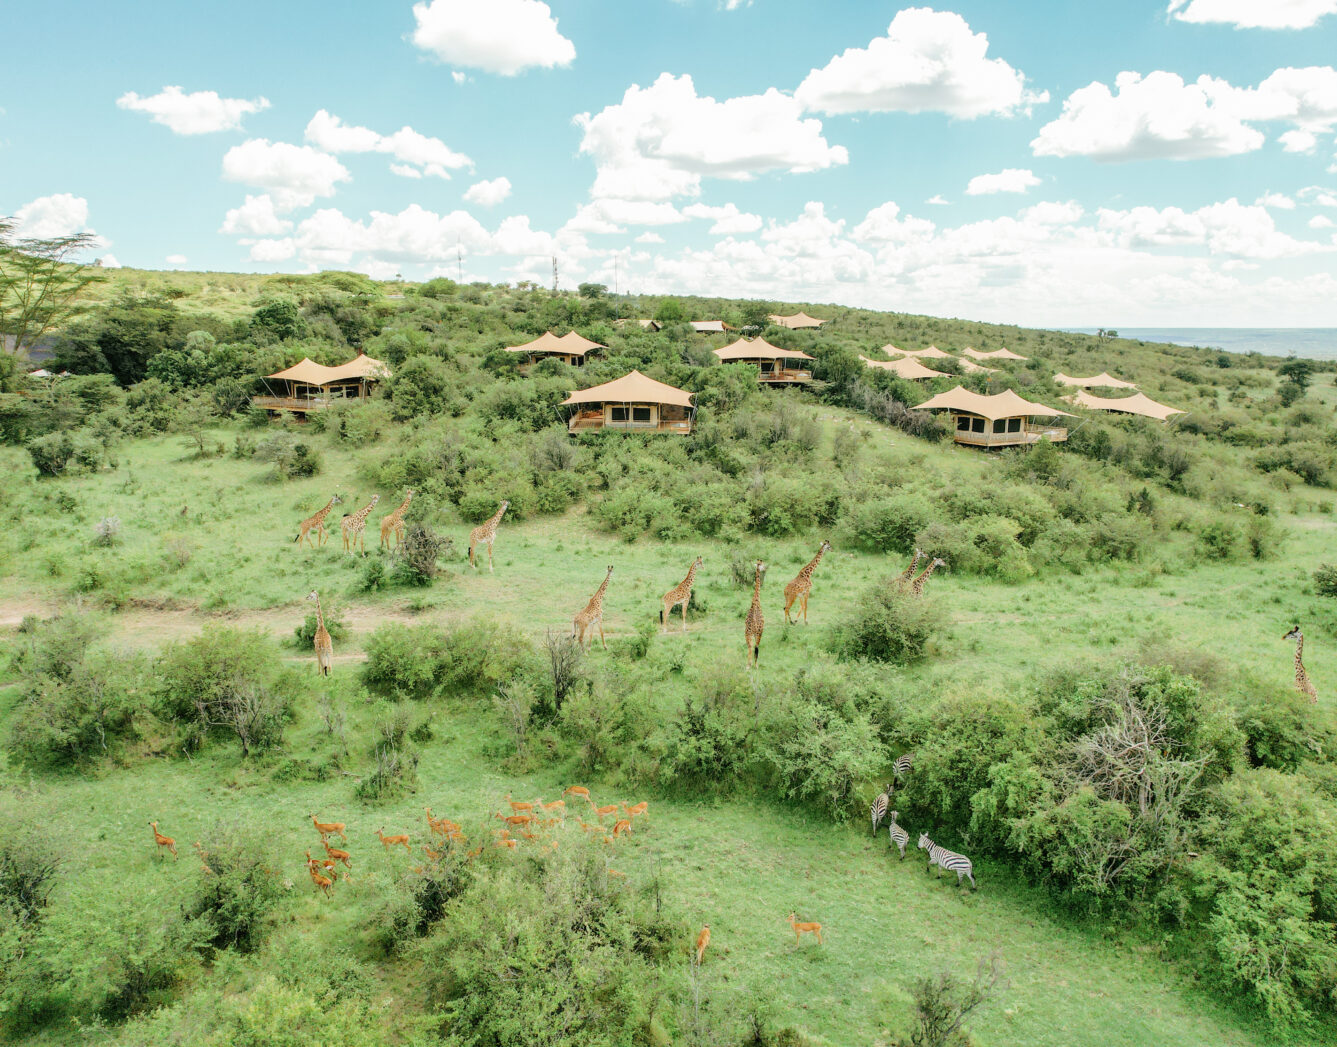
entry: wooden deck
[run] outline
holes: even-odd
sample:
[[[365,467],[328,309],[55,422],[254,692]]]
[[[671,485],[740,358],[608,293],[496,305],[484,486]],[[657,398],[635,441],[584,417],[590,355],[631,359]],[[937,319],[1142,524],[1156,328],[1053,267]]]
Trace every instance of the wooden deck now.
[[[622,422],[605,422],[601,416],[592,418],[576,416],[569,421],[568,430],[570,434],[608,430],[655,433],[668,433],[687,435],[691,433],[692,424],[690,420],[662,421],[656,424],[650,423]]]
[[[953,433],[956,443],[969,446],[983,447],[987,449],[1015,446],[1024,446],[1034,444],[1047,437],[1051,442],[1065,442],[1069,431],[1064,427],[1028,426],[1019,432],[997,433],[988,432],[980,433],[958,430]]]
[[[252,406],[268,410],[283,410],[299,412],[317,411],[327,409],[336,403],[349,402],[342,398],[302,398],[267,396],[253,396],[252,401]]]
[[[808,370],[792,369],[778,369],[768,372],[760,372],[759,381],[769,384],[781,384],[804,383],[812,381],[812,372]]]

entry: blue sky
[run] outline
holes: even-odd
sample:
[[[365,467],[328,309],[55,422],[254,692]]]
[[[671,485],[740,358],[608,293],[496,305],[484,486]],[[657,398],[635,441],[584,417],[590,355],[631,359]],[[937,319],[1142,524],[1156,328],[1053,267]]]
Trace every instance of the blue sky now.
[[[1041,325],[1337,326],[1337,69],[1337,0],[1133,0],[1120,4],[962,2],[923,8],[856,0],[817,5],[788,0],[432,0],[330,4],[237,2],[224,5],[81,2],[25,6],[6,12],[7,61],[0,65],[0,209],[33,236],[92,229],[108,262],[151,268],[299,272],[332,267],[416,278],[463,269],[465,279],[550,281],[554,254],[565,286],[592,279],[635,291],[801,299]]]

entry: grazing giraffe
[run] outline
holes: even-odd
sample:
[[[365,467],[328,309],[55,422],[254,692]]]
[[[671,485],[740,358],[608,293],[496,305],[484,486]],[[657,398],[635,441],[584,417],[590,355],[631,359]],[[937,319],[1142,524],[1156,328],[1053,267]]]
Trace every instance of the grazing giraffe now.
[[[814,557],[784,589],[786,624],[797,624],[791,622],[790,611],[796,600],[800,605],[805,626],[807,622],[807,606],[812,584],[812,575],[824,555],[831,547],[830,542],[824,540]]]
[[[380,520],[380,545],[383,549],[389,545],[388,536],[393,535],[397,543],[402,542],[404,529],[403,519],[414,493],[413,489],[407,489],[405,498],[395,511]]]
[[[1295,639],[1297,644],[1294,662],[1296,689],[1310,698],[1311,702],[1316,704],[1318,700],[1316,691],[1302,662],[1302,657],[1304,638],[1298,623],[1283,639]]]
[[[315,529],[317,536],[317,547],[323,545],[328,535],[324,525],[324,521],[335,504],[339,504],[343,501],[336,492],[323,508],[301,522],[298,535],[295,540],[300,545],[304,543],[310,544],[310,532]]]
[[[317,625],[313,642],[318,668],[318,675],[329,676],[332,660],[332,640],[325,626],[320,599],[317,591],[313,590],[308,596],[307,600],[316,602]]]
[[[584,609],[574,617],[572,637],[583,646],[586,646],[585,639],[588,630],[592,640],[593,629],[598,628],[602,646],[606,649],[606,643],[602,627],[603,609],[603,601],[614,567],[609,564],[605,579]]]
[[[509,506],[509,500],[503,500],[497,512],[485,522],[474,529],[470,534],[469,547],[469,556],[471,567],[478,568],[475,559],[475,547],[480,544],[486,544],[489,555],[489,571],[493,571],[493,548],[499,523]]]
[[[916,597],[921,597],[923,593],[925,582],[938,566],[946,566],[945,561],[935,557],[930,563],[928,567],[917,577],[911,582],[911,594]]]
[[[366,521],[369,514],[379,501],[379,495],[375,493],[367,505],[357,512],[344,517],[341,522],[342,537],[345,551],[351,554],[354,546],[358,546],[365,555],[365,547],[364,538]]]
[[[755,566],[755,578],[753,599],[745,621],[745,642],[748,649],[749,667],[756,667],[759,657],[759,649],[764,627],[764,618],[761,607],[760,595],[766,566],[763,561],[757,560]]]
[[[914,554],[911,564],[899,575],[898,584],[903,586],[910,583],[924,554],[922,549],[915,547]]]
[[[668,620],[674,607],[681,604],[682,614],[683,632],[687,631],[687,613],[694,584],[694,578],[697,571],[703,564],[703,558],[699,555],[691,565],[685,579],[662,597],[661,624],[663,631],[667,631]]]

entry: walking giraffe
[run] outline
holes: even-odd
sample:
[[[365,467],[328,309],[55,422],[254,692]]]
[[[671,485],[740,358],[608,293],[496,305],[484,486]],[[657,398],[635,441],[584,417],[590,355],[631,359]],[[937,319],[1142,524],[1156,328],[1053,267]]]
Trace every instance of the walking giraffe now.
[[[597,626],[603,648],[607,649],[602,626],[604,597],[613,571],[612,564],[607,569],[606,577],[583,611],[577,614],[573,621],[572,638],[576,639],[582,646],[586,646],[585,641],[587,631],[592,639],[593,631]]]
[[[761,590],[766,566],[763,561],[757,560],[755,566],[755,578],[753,599],[745,621],[745,642],[748,649],[749,667],[755,667],[759,659],[759,649],[764,628],[764,618],[761,607]]]
[[[351,554],[356,546],[365,554],[365,545],[364,540],[366,520],[369,514],[379,501],[379,495],[375,494],[367,505],[354,514],[346,515],[341,522],[341,527],[344,549]]]
[[[1302,657],[1304,638],[1298,623],[1283,639],[1295,639],[1297,644],[1294,662],[1296,689],[1308,696],[1311,702],[1316,704],[1318,700],[1316,691],[1302,662]]]
[[[299,527],[299,533],[295,540],[301,546],[304,542],[310,545],[310,532],[315,529],[317,536],[317,547],[323,545],[328,535],[324,525],[324,521],[335,504],[341,504],[342,498],[335,492],[324,507],[311,516],[302,521]]]
[[[509,505],[509,500],[503,500],[495,514],[485,522],[474,529],[470,534],[469,547],[469,558],[471,566],[476,569],[477,565],[475,561],[475,547],[480,544],[486,544],[489,556],[489,571],[493,571],[493,546],[496,537],[498,526]]]
[[[812,586],[812,575],[824,555],[831,547],[829,541],[824,540],[814,557],[784,589],[786,623],[791,625],[790,609],[797,600],[801,608],[804,624],[807,625],[807,608],[809,596]]]
[[[902,572],[898,579],[898,584],[903,587],[911,582],[921,560],[924,554],[922,550],[916,546],[911,564]]]
[[[380,545],[383,549],[389,545],[388,536],[393,535],[397,544],[403,541],[404,527],[403,519],[414,493],[413,489],[407,489],[403,502],[390,514],[382,518],[380,522]]]
[[[663,631],[667,632],[668,621],[674,607],[681,603],[683,631],[687,631],[687,613],[694,584],[694,578],[697,571],[702,565],[704,559],[699,555],[691,565],[685,579],[662,597],[661,624]]]
[[[314,635],[313,645],[315,651],[319,675],[326,676],[330,674],[332,659],[332,639],[326,628],[323,617],[323,613],[318,592],[314,589],[308,596],[306,600],[316,602],[317,625]]]
[[[916,597],[921,597],[923,593],[925,582],[938,566],[946,566],[945,561],[935,557],[930,563],[928,567],[917,577],[911,582],[911,594]]]

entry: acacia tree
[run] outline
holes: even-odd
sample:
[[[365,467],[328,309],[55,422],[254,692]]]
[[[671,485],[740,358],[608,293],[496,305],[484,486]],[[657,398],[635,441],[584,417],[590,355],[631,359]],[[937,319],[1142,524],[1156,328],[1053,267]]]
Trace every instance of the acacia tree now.
[[[92,267],[72,262],[73,257],[95,245],[97,238],[88,232],[53,238],[21,238],[14,235],[14,219],[0,218],[0,334],[5,336],[3,350],[0,354],[0,391],[12,392],[29,350],[44,334],[81,312],[87,306],[78,300],[88,286],[106,278]]]

